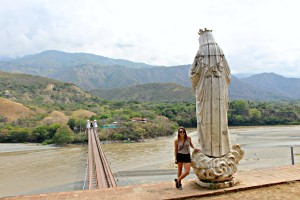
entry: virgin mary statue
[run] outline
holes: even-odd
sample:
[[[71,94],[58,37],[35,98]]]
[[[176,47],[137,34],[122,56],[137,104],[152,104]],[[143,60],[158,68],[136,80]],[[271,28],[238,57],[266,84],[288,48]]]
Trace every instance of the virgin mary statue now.
[[[199,49],[196,55],[190,71],[190,76],[193,88],[195,92],[196,100],[197,129],[198,135],[198,140],[201,147],[202,153],[210,157],[222,157],[230,151],[230,143],[227,120],[228,102],[228,89],[230,82],[230,70],[222,50],[215,41],[211,30],[206,29],[202,30],[200,28],[199,35]]]

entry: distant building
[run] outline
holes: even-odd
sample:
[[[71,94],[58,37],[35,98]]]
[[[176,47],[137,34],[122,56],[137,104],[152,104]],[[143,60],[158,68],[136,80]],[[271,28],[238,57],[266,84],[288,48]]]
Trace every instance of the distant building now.
[[[137,117],[129,119],[133,122],[143,122],[143,123],[147,122],[147,119],[146,118],[142,118]]]

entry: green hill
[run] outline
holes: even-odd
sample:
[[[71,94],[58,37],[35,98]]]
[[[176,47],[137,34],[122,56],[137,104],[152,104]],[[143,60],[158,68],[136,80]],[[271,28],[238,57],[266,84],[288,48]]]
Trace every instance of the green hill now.
[[[267,90],[259,86],[258,86],[254,83],[248,83],[242,80],[235,77],[236,76],[231,76],[231,81],[229,89],[229,96],[230,100],[242,99],[247,100],[255,101],[262,100],[291,100],[292,98],[282,93],[274,91],[275,90]]]
[[[0,97],[0,121],[6,121],[11,122],[18,119],[23,118],[29,118],[37,114],[37,112],[33,111],[34,110],[27,107],[22,104],[11,101],[7,99],[3,98]]]
[[[132,68],[151,68],[156,66],[148,65],[144,63],[140,63],[132,62],[127,60],[119,59],[114,59],[87,53],[68,53],[60,51],[54,50],[49,50],[36,54],[32,55],[28,55],[23,57],[4,62],[0,62],[0,70],[5,71],[12,72],[16,72],[29,74],[38,75],[49,77],[54,74],[59,73],[63,70],[69,69],[75,66],[85,64],[93,64],[103,66],[120,66]]]
[[[88,91],[95,89],[105,89],[122,88],[127,87],[133,85],[149,83],[167,83],[171,82],[180,84],[186,86],[190,86],[190,81],[188,75],[188,66],[166,67],[159,67],[147,69],[140,69],[128,68],[120,66],[104,66],[92,64],[86,64],[82,65],[74,66],[69,69],[62,69],[59,73],[55,73],[50,77],[66,82],[71,82]]]
[[[91,101],[90,94],[83,91],[72,83],[65,83],[55,80],[38,76],[29,75],[14,73],[8,73],[0,71],[0,97],[2,97],[23,104],[44,107],[61,107],[63,110],[65,106],[69,107],[81,102],[87,102]]]
[[[291,99],[300,99],[300,79],[298,78],[287,78],[283,76],[273,73],[263,73],[254,75],[251,76],[240,80],[250,85],[254,85],[258,88],[262,89],[262,90],[271,92],[276,93],[281,96],[285,96]]]
[[[120,88],[108,90],[92,90],[91,93],[101,98],[101,99],[112,100],[138,101],[143,102],[187,102],[194,101],[194,94],[191,88],[186,87],[173,83],[150,83],[148,84],[136,85],[125,88]]]
[[[52,50],[48,50],[34,55],[30,55],[7,61],[0,62],[0,70],[8,72],[13,72],[44,76],[65,82],[72,82],[84,90],[101,89],[107,89],[125,87],[137,84],[154,83],[165,83],[170,82],[179,83],[185,86],[190,86],[188,72],[190,65],[187,65],[168,67],[148,65],[144,63],[139,63],[121,59],[114,59],[96,55],[84,53],[69,53]]]

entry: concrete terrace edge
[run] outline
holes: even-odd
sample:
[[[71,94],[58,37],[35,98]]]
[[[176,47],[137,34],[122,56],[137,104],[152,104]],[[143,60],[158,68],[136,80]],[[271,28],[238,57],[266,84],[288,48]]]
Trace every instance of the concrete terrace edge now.
[[[173,179],[167,182],[162,182],[154,184],[147,184],[130,186],[111,188],[100,190],[62,192],[32,195],[26,195],[10,197],[2,197],[0,200],[39,199],[46,199],[50,200],[55,199],[124,199],[139,199],[143,200],[162,199],[186,199],[190,198],[221,195],[227,193],[248,190],[296,181],[300,181],[300,165],[291,165],[287,166],[260,169],[243,172],[237,172],[235,176],[237,183],[232,187],[213,190],[201,187],[196,183],[196,179],[187,180],[183,182],[183,190],[179,190],[175,188]]]

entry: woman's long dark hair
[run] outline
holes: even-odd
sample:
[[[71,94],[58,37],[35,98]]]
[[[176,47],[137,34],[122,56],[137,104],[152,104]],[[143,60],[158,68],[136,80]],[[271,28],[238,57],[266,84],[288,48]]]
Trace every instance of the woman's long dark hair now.
[[[179,127],[178,130],[178,140],[179,142],[180,135],[179,131],[182,129],[185,134],[184,136],[184,140],[185,142],[187,138],[187,134],[186,131],[184,127]]]

